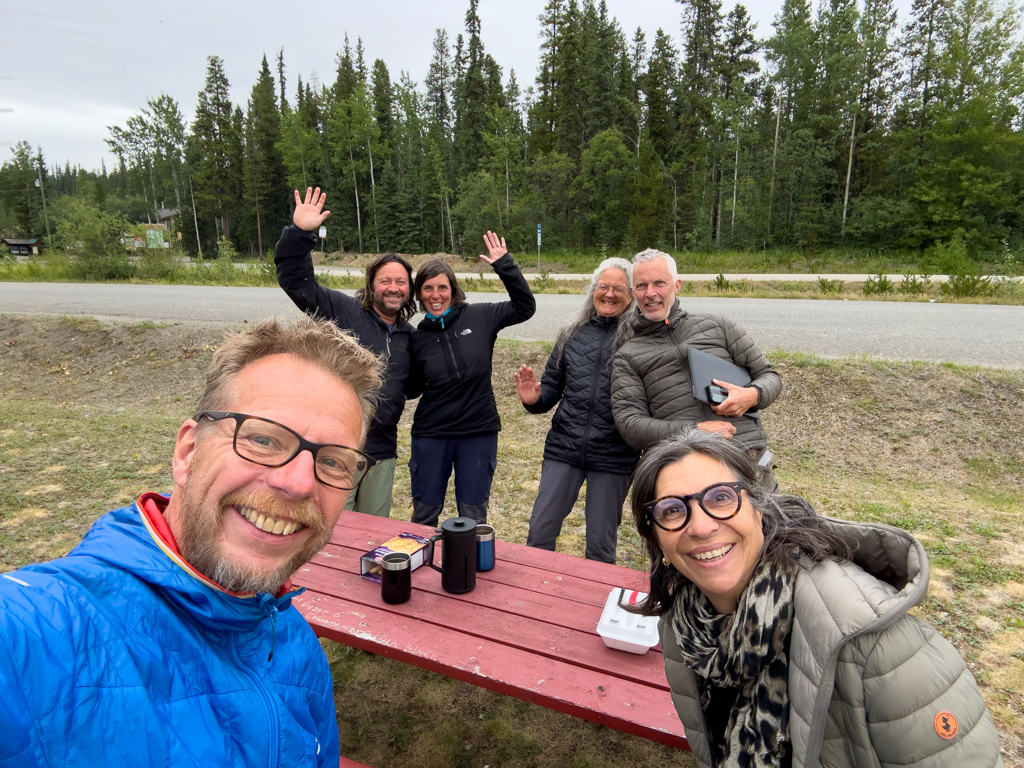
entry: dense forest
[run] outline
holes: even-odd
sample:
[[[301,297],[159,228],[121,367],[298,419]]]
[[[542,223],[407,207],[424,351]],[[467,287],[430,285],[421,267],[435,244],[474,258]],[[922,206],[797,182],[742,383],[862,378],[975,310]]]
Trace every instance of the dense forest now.
[[[329,195],[329,250],[419,252],[477,250],[481,231],[499,230],[518,251],[535,247],[536,226],[542,224],[545,246],[630,252],[651,245],[673,250],[852,247],[914,251],[956,239],[976,256],[1019,249],[1022,240],[1024,48],[1020,38],[1020,8],[987,0],[915,0],[907,18],[899,20],[892,0],[784,0],[768,37],[760,37],[742,4],[724,12],[720,0],[682,0],[677,33],[625,33],[601,0],[549,0],[539,20],[541,57],[534,83],[526,88],[483,47],[477,0],[469,0],[464,32],[435,31],[432,58],[421,83],[402,71],[396,78],[382,58],[369,63],[361,41],[344,40],[331,81],[289,76],[283,51],[263,60],[247,102],[232,104],[222,60],[210,55],[193,120],[187,122],[173,96],[160,94],[106,138],[117,167],[94,170],[47,164],[41,150],[21,141],[0,170],[0,227],[6,235],[45,235],[52,219],[96,216],[109,221],[154,222],[159,207],[179,209],[175,224],[186,252],[212,254],[223,237],[243,252],[267,252],[290,217],[290,189],[320,184]],[[50,205],[45,217],[38,180]]]

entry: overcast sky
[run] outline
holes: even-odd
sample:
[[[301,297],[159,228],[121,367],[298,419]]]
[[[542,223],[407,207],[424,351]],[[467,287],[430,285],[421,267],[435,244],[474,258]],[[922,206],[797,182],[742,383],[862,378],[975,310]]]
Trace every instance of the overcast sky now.
[[[344,0],[313,5],[262,0],[182,0],[157,4],[119,0],[0,0],[0,160],[8,158],[10,144],[23,139],[41,147],[50,165],[66,161],[97,170],[102,157],[112,167],[105,143],[108,125],[120,124],[163,91],[177,100],[187,120],[191,120],[198,91],[203,87],[207,55],[216,54],[224,60],[233,102],[245,103],[265,52],[273,70],[277,50],[284,48],[289,97],[300,73],[305,81],[315,71],[324,82],[334,82],[335,56],[347,31],[353,43],[362,36],[368,66],[377,58],[384,59],[394,81],[404,69],[421,85],[431,58],[434,29],[445,27],[452,41],[463,28],[468,0]],[[507,73],[514,68],[521,88],[534,84],[539,52],[539,17],[546,0],[480,0],[483,44]],[[606,0],[629,38],[638,26],[646,30],[649,45],[659,27],[669,33],[678,46],[681,6],[674,0]],[[746,4],[762,36],[767,36],[782,0],[752,0]]]

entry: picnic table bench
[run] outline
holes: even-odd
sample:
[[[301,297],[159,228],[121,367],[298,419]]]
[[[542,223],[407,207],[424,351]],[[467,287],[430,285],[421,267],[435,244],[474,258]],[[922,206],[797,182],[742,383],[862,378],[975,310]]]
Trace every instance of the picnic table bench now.
[[[405,531],[429,537],[434,529],[402,521],[345,511],[327,546],[293,576],[293,581],[308,590],[293,600],[317,635],[673,747],[689,748],[669,694],[660,644],[642,656],[608,648],[595,630],[610,589],[618,587],[647,591],[648,579],[644,572],[496,540],[496,565],[492,571],[479,573],[474,591],[457,596],[442,590],[439,573],[424,565],[412,573],[413,596],[405,604],[389,605],[381,601],[380,585],[360,576],[359,556]]]

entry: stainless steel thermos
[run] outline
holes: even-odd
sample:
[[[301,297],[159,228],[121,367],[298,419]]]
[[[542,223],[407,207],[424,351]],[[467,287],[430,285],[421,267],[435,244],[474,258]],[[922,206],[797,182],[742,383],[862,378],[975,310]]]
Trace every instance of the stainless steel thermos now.
[[[478,572],[488,571],[494,568],[495,562],[495,532],[492,526],[484,524],[478,524],[476,528],[477,556],[477,563],[476,567]]]
[[[469,592],[475,588],[477,565],[477,522],[471,518],[455,517],[444,521],[430,540],[430,547],[427,557],[427,564],[442,574],[441,585],[446,591],[456,594]],[[434,555],[435,543],[439,540],[443,541],[441,567],[434,564]]]

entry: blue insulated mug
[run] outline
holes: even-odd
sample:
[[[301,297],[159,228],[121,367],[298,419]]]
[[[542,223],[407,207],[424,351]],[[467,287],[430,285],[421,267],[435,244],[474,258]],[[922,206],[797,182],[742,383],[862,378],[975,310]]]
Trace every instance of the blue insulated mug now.
[[[478,524],[476,528],[477,564],[477,571],[479,572],[492,570],[495,564],[495,532],[493,526],[482,524]]]

